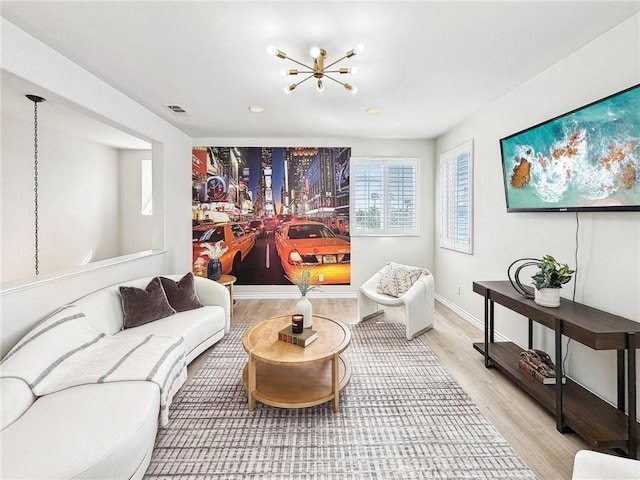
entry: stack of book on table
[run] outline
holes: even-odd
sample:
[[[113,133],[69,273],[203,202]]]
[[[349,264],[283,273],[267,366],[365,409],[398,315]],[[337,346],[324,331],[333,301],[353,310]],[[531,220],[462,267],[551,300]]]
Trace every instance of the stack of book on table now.
[[[520,358],[518,362],[520,369],[534,378],[541,383],[551,385],[556,383],[556,377],[555,366],[548,354],[540,350],[532,349],[520,353]],[[566,383],[566,378],[562,377],[562,384]]]
[[[279,331],[278,335],[278,339],[285,342],[304,347],[308,346],[310,344],[317,339],[317,331],[310,329],[311,328],[304,329],[302,333],[293,333],[291,324],[289,326]]]

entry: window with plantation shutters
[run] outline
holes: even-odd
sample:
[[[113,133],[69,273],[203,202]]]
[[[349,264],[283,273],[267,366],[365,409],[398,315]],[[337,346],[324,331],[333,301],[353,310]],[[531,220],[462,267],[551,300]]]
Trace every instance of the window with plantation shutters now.
[[[350,230],[351,236],[366,235],[393,236],[398,235],[419,235],[418,212],[419,159],[377,158],[351,158],[350,169],[350,215],[351,221]]]
[[[472,192],[473,180],[472,176],[473,156],[473,142],[469,141],[440,155],[441,187],[441,216],[442,220],[440,246],[470,254],[472,253]]]

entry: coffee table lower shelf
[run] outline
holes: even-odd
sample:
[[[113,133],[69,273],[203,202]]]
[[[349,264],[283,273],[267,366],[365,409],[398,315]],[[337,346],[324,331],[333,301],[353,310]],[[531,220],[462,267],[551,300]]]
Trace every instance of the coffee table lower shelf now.
[[[334,395],[332,391],[332,363],[330,358],[323,361],[295,366],[262,362],[256,358],[256,388],[253,393],[255,400],[268,405],[283,408],[303,408],[318,405],[334,399]],[[351,369],[349,359],[344,355],[340,355],[338,362],[338,389],[337,396],[348,385],[351,375]],[[246,390],[248,383],[248,362],[243,369],[243,384]]]

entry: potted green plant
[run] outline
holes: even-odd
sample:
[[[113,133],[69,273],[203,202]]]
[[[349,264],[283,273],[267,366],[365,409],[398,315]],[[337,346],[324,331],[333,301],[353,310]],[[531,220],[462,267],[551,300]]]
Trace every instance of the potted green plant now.
[[[571,270],[567,264],[560,264],[552,255],[545,255],[542,260],[537,263],[539,270],[532,278],[535,289],[534,301],[540,305],[550,307],[558,307],[560,304],[560,288],[565,284],[569,282],[575,270]]]

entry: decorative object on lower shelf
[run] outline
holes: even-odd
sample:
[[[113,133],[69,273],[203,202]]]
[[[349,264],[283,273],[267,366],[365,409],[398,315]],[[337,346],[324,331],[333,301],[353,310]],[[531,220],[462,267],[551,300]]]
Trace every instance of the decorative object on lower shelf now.
[[[317,331],[310,329],[304,329],[302,333],[298,334],[293,332],[291,324],[285,328],[279,331],[278,335],[278,339],[285,342],[304,347],[308,346],[310,344],[317,339]]]
[[[556,375],[555,366],[550,357],[547,353],[541,350],[534,349],[530,349],[520,353],[520,358],[518,362],[520,369],[527,373],[543,384],[556,384]],[[566,379],[563,376],[563,383],[566,383]]]
[[[534,367],[525,361],[521,359],[517,361],[522,371],[528,374],[534,378],[541,383],[547,385],[556,385],[556,376],[546,376],[537,371]],[[563,377],[562,382],[564,385],[566,382],[566,377]]]

